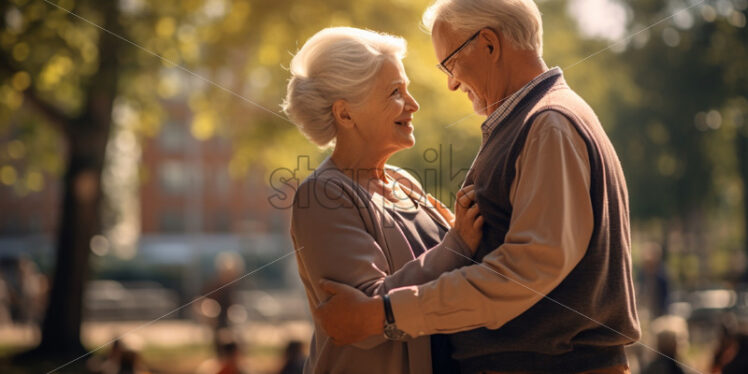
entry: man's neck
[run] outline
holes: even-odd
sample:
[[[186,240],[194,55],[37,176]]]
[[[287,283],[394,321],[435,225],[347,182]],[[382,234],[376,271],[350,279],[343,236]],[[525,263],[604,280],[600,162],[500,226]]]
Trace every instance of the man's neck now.
[[[501,104],[504,100],[511,96],[538,76],[549,70],[543,59],[531,51],[522,51],[517,53],[518,58],[512,64],[512,68],[499,68],[507,73],[506,83],[503,90],[494,101],[495,104],[489,107],[489,111],[486,114],[487,116],[494,112]]]
[[[546,64],[541,57],[537,56],[533,51],[532,53],[528,52],[524,53],[520,63],[515,65],[517,69],[514,69],[513,74],[509,77],[507,91],[505,96],[508,97],[516,92],[540,75],[549,70]]]

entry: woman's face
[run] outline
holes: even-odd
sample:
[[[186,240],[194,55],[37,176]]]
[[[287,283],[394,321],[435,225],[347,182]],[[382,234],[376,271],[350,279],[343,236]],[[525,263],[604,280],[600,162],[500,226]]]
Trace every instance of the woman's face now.
[[[388,58],[383,62],[382,67],[375,79],[372,89],[363,103],[351,109],[351,115],[362,138],[371,146],[370,150],[390,154],[402,149],[411,147],[416,143],[413,133],[412,114],[419,109],[418,104],[407,90],[409,82],[401,61],[395,58]]]

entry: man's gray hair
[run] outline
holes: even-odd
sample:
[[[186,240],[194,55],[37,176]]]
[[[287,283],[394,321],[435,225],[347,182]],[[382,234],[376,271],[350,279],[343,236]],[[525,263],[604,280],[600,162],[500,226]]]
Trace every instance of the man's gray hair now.
[[[291,77],[288,83],[286,96],[282,108],[292,121],[309,140],[321,148],[327,148],[334,145],[337,133],[332,108],[334,102],[343,99],[354,105],[359,105],[365,100],[377,74],[386,58],[404,59],[406,51],[406,41],[402,38],[362,29],[346,27],[335,27],[321,30],[309,39],[293,58],[290,65]]]
[[[530,0],[437,0],[424,12],[422,20],[424,25],[430,33],[433,29],[434,25],[437,21],[444,22],[452,27],[455,31],[467,34],[473,33],[486,26],[502,33],[519,48],[536,51],[538,56],[542,56],[542,22],[540,13],[534,1]]]

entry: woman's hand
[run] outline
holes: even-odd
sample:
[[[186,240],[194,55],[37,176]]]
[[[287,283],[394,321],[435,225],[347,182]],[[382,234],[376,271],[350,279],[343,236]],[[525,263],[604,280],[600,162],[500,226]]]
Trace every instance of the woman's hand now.
[[[477,251],[478,246],[482,237],[482,226],[484,221],[480,213],[477,202],[475,200],[475,194],[474,185],[469,185],[458,191],[454,209],[456,215],[454,227],[462,239],[470,248],[473,254]]]
[[[454,215],[445,204],[435,198],[431,194],[427,194],[427,198],[429,202],[433,205],[439,214],[446,220],[450,227],[454,227],[455,223],[455,217]]]

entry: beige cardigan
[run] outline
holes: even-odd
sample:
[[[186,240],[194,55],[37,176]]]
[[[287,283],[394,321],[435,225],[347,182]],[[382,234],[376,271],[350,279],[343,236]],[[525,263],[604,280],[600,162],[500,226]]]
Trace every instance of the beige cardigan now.
[[[305,287],[311,309],[329,296],[319,288],[319,280],[323,278],[337,281],[356,287],[368,295],[383,294],[394,288],[424,283],[437,278],[441,273],[470,264],[471,251],[455,231],[448,230],[443,242],[415,258],[405,236],[390,215],[382,207],[383,198],[377,194],[371,194],[350,178],[327,158],[299,187],[294,198],[291,233],[296,252],[299,274]],[[348,346],[336,346],[315,322],[315,331],[310,348],[310,356],[305,365],[304,373],[431,373],[430,341],[428,335],[404,342],[393,342],[379,336],[371,337],[360,343]],[[424,194],[420,185],[414,178],[402,170],[387,165],[386,172],[398,181],[438,224],[449,230],[449,225],[435,207],[433,197]]]

